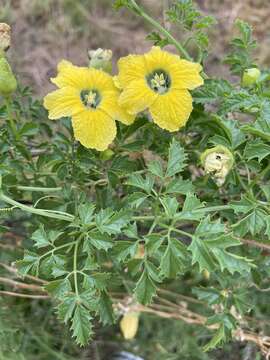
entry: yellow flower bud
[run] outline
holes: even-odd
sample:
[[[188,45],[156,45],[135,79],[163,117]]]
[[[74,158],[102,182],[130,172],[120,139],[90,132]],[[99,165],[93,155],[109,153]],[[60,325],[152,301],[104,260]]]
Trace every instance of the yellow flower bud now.
[[[218,186],[222,186],[225,182],[226,178],[234,163],[234,158],[232,153],[225,147],[221,145],[214,147],[215,148],[207,149],[201,156],[201,161],[204,167],[206,173],[211,174],[215,180]]]
[[[122,318],[120,322],[120,328],[123,335],[126,340],[130,340],[134,338],[135,337],[138,330],[139,322],[139,313],[137,312],[127,312]]]
[[[0,23],[0,50],[7,51],[10,45],[10,34],[11,30],[9,25],[5,23]]]
[[[93,67],[94,68],[103,70],[108,73],[112,73],[112,51],[110,50],[105,50],[100,48],[96,50],[90,50],[88,51],[88,55],[90,60],[89,63],[89,67]]]
[[[17,87],[17,83],[16,79],[8,62],[5,57],[0,57],[0,95],[5,96],[5,97],[10,95],[15,91]]]
[[[257,68],[249,68],[244,71],[242,79],[242,85],[243,87],[247,87],[252,85],[256,83],[261,74],[260,70]]]

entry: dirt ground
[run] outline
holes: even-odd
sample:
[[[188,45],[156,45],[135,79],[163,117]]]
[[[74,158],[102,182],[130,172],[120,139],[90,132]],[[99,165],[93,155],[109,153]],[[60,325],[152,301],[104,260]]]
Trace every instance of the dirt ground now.
[[[20,80],[25,84],[33,86],[35,95],[42,96],[53,88],[48,79],[55,74],[56,66],[59,61],[64,58],[70,60],[76,64],[82,65],[87,63],[87,49],[100,47],[111,48],[114,52],[114,61],[120,56],[132,52],[141,52],[149,48],[150,43],[144,39],[148,30],[141,20],[127,12],[116,13],[112,8],[112,0],[0,0],[0,21],[11,23],[13,32],[13,44],[9,54],[10,59]],[[233,24],[236,18],[241,18],[248,21],[253,25],[259,44],[259,49],[257,53],[259,63],[269,67],[270,61],[270,0],[197,0],[197,4],[205,13],[213,15],[217,18],[218,24],[212,36],[213,51],[207,65],[208,73],[215,74],[220,74],[220,60],[234,31]],[[148,10],[163,22],[164,18],[164,10],[171,0],[141,0]]]

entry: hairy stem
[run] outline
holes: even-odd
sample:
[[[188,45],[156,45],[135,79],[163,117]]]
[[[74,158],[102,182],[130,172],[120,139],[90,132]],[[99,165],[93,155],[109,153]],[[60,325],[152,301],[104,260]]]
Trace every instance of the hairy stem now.
[[[155,28],[173,44],[179,52],[184,58],[191,61],[193,60],[192,58],[184,48],[179,41],[176,40],[171,33],[167,30],[160,24],[145,12],[145,10],[137,4],[135,0],[131,0],[131,4],[132,4],[135,11],[150,24]]]

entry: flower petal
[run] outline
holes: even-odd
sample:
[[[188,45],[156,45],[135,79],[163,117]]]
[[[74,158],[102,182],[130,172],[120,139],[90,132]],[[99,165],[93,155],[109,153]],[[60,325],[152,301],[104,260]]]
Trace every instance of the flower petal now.
[[[189,117],[192,110],[192,98],[187,90],[171,90],[167,93],[159,96],[154,103],[150,108],[150,112],[152,116],[153,120],[158,126],[171,132],[176,131],[185,125]]]
[[[58,119],[62,117],[71,116],[75,114],[79,113],[85,109],[80,99],[80,95],[79,91],[70,87],[66,87],[52,92],[45,96],[44,101],[44,106],[49,112],[49,116],[48,114],[49,119]]]
[[[119,75],[117,77],[117,82],[118,86],[117,87],[121,86],[123,88],[129,85],[130,83],[131,82],[135,80],[144,79],[146,75],[146,70],[145,65],[144,56],[140,55],[130,55],[120,59],[118,62]]]
[[[138,113],[142,111],[151,106],[157,97],[158,96],[155,92],[151,90],[147,84],[145,79],[137,80],[133,81],[124,89],[119,98],[119,104],[125,108],[127,108],[129,113],[134,114]]]
[[[170,67],[170,75],[172,79],[172,88],[177,89],[189,89],[191,90],[203,85],[204,81],[202,77],[200,76],[200,72],[202,68],[200,64],[191,62],[186,60],[179,59],[176,64],[172,64]]]
[[[93,88],[95,86],[96,90],[103,91],[110,90],[114,85],[112,77],[108,74],[102,71],[93,68],[83,67],[79,67],[74,65],[66,60],[62,60],[58,66],[58,73],[57,77],[50,79],[54,84],[61,88],[67,86],[76,88],[80,90],[85,90]]]
[[[135,119],[135,115],[128,113],[128,112],[125,107],[120,106],[118,102],[119,96],[120,95],[119,91],[115,90],[110,92],[108,91],[103,94],[102,100],[100,106],[99,104],[99,109],[103,110],[106,114],[110,116],[112,119],[117,120],[127,125],[129,125],[133,123]]]
[[[99,151],[103,151],[108,148],[110,144],[114,139],[116,135],[116,125],[114,120],[109,116],[102,111],[98,110],[86,110],[79,114],[72,117],[72,123],[74,131],[74,135],[77,140],[84,146],[88,148],[92,148]]]
[[[149,53],[145,54],[145,61],[148,73],[150,73],[158,69],[161,69],[168,73],[171,79],[172,85],[171,83],[172,88],[179,89],[193,89],[203,84],[203,80],[199,73],[202,69],[200,64],[181,59],[178,55],[172,54],[166,51],[162,50],[158,47],[153,47]]]

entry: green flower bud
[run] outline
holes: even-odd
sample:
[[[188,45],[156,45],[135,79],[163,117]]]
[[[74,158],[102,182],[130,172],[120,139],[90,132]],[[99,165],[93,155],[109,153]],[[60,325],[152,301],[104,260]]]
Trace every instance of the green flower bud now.
[[[201,157],[201,161],[206,173],[212,175],[216,182],[218,186],[222,186],[225,182],[226,178],[234,163],[234,158],[232,153],[225,147],[221,145],[219,145],[213,148],[208,149],[202,153]]]
[[[105,50],[100,48],[96,50],[89,50],[88,52],[89,60],[89,67],[93,67],[94,68],[103,70],[108,73],[112,73],[112,51],[110,50]]]
[[[243,87],[247,87],[252,85],[256,83],[261,74],[260,70],[257,68],[249,68],[244,71],[242,79],[242,85]]]
[[[10,95],[16,90],[17,86],[17,81],[7,60],[3,55],[1,58],[1,52],[0,55],[0,95],[6,97]]]
[[[110,160],[113,156],[114,154],[113,150],[109,149],[105,149],[107,150],[101,152],[100,156],[101,160],[106,161],[106,160]]]
[[[7,51],[10,45],[10,34],[11,30],[9,25],[5,23],[0,23],[0,50]]]

